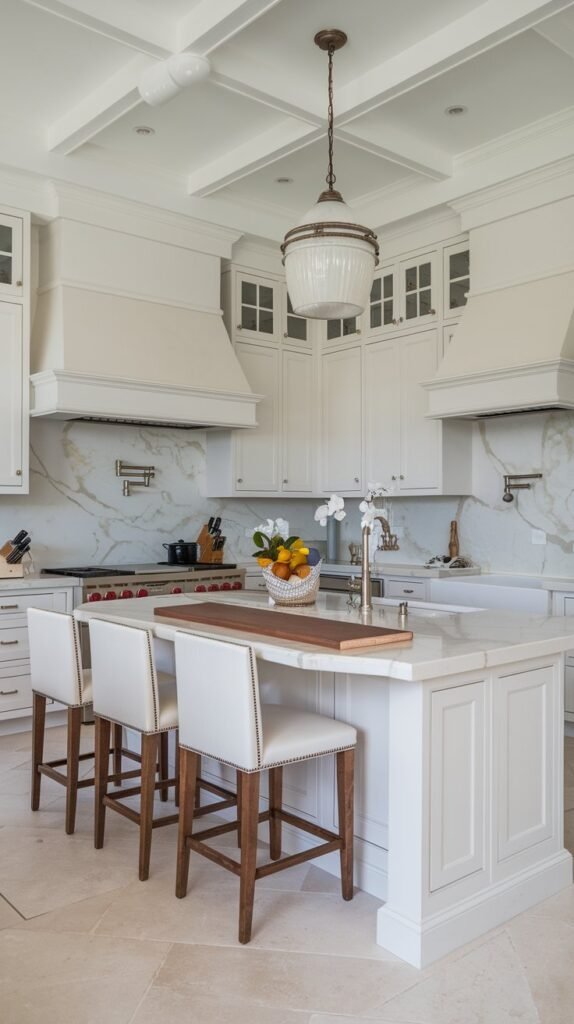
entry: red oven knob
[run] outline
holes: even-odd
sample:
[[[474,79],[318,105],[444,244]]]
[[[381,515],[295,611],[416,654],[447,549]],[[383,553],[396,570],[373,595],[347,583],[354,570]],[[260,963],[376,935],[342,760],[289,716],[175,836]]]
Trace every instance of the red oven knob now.
[[[206,592],[206,586],[202,584],[200,584],[195,587],[195,592]]]
[[[243,584],[239,581],[235,581],[232,585],[232,589],[235,590],[239,590],[243,589]]]
[[[178,586],[174,586],[171,591],[172,594],[180,594],[183,592],[182,588]]]
[[[123,589],[125,590],[122,590],[119,596],[123,599],[133,598],[134,595],[132,590],[128,589]]]
[[[109,590],[104,593],[104,600],[113,600],[117,599],[117,595],[115,591],[113,590]]]
[[[219,591],[220,589],[219,585],[214,583],[211,583],[206,589],[210,592]]]
[[[87,597],[88,602],[93,602],[100,601],[102,598],[102,594],[99,592],[93,592],[89,594],[88,595],[88,599]]]
[[[141,598],[149,596],[149,590],[144,587],[142,587],[137,590],[136,595],[137,598]]]
[[[227,582],[223,582],[220,587],[221,591],[229,591],[233,588],[231,588],[231,583]]]

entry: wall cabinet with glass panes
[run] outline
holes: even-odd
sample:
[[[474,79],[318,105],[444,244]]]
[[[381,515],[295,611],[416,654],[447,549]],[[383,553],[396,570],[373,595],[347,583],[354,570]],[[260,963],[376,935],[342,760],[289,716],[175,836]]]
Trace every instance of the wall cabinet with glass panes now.
[[[335,319],[319,322],[322,333],[324,347],[333,347],[341,345],[357,339],[361,336],[362,331],[361,327],[362,317],[355,316],[341,319]]]
[[[282,334],[284,342],[293,347],[311,350],[313,346],[313,322],[304,317],[298,315],[294,313],[290,298],[288,294],[286,286],[283,286],[283,330]]]
[[[2,370],[0,376],[0,494],[27,494],[29,489],[29,347],[30,315],[30,217],[28,213],[0,208],[0,363]]]
[[[282,304],[282,285],[279,280],[252,274],[233,268],[222,275],[222,299],[226,324],[232,340],[239,339],[265,342],[278,342],[281,336]]]
[[[468,240],[454,245],[446,246],[443,251],[443,285],[444,289],[443,308],[443,318],[448,319],[460,316],[463,309],[467,302],[467,294],[470,288],[470,253]]]

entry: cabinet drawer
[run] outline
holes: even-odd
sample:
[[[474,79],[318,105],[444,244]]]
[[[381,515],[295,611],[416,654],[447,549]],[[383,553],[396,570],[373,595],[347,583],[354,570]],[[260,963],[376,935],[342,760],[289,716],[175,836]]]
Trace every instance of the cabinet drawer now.
[[[0,662],[19,659],[27,658],[29,653],[28,630],[26,625],[17,626],[8,626],[0,629]]]
[[[426,582],[405,580],[385,580],[385,584],[384,593],[386,598],[403,598],[417,600],[425,600],[426,594]]]
[[[53,592],[48,591],[35,593],[31,593],[21,590],[17,592],[8,593],[0,590],[0,620],[14,616],[25,616],[28,608],[39,608],[51,610],[67,611],[67,594],[66,590]]]
[[[31,677],[27,666],[23,666],[18,670],[12,671],[9,675],[0,673],[0,715],[4,712],[30,709],[32,705],[32,694]]]

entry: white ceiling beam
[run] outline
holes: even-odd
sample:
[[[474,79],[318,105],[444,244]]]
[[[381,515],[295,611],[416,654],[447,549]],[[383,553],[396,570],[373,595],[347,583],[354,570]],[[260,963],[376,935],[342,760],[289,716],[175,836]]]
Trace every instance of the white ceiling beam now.
[[[153,61],[141,53],[133,59],[58,120],[50,125],[47,130],[47,147],[51,151],[66,155],[71,153],[87,142],[98,133],[141,102],[138,85],[141,75]]]
[[[350,82],[337,91],[337,123],[341,126],[481,53],[526,30],[534,27],[555,14],[572,6],[573,0],[488,0],[475,9]]]
[[[193,50],[207,56],[213,50],[220,46],[277,5],[282,0],[207,0],[201,0],[178,24],[176,38],[176,51]]]
[[[423,143],[419,139],[404,131],[390,127],[384,129],[385,145],[373,142],[353,126],[352,130],[336,128],[335,133],[336,138],[359,149],[435,180],[442,180],[453,175],[453,159],[449,154]]]
[[[551,19],[536,27],[537,33],[569,56],[574,58],[574,17],[573,15],[560,18]]]
[[[94,4],[88,0],[74,0],[74,2],[61,2],[61,0],[23,0],[23,2],[123,45],[157,58],[167,57],[174,49],[175,28],[168,22],[146,11],[144,7],[130,0],[98,0],[97,10],[98,16],[94,16]]]
[[[303,123],[295,119],[291,119],[274,126],[241,144],[217,159],[193,171],[188,178],[188,193],[193,196],[204,197],[278,160],[282,157],[305,147],[325,134],[324,130]]]

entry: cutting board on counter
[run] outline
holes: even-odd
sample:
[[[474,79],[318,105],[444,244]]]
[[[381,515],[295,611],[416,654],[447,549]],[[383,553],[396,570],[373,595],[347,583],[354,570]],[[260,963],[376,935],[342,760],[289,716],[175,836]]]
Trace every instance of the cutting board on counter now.
[[[183,604],[154,608],[154,615],[203,626],[211,626],[305,644],[343,651],[396,643],[413,639],[412,631],[366,625],[256,608],[205,601],[201,603]]]

